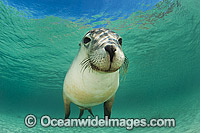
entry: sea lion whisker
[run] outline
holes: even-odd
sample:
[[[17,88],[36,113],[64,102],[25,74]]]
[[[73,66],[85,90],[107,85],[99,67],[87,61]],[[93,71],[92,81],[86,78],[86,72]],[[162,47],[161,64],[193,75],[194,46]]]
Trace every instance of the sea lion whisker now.
[[[87,69],[90,64],[88,63],[87,63],[84,68],[83,71],[83,72]]]
[[[85,71],[85,70],[89,64],[89,62],[87,62],[83,67],[83,71]]]
[[[89,61],[89,58],[86,58],[79,64],[83,64]]]
[[[83,64],[82,65],[81,71],[83,71],[85,67],[90,63],[88,61]]]
[[[123,76],[125,80],[126,75],[128,72],[129,61],[126,55],[125,54],[125,59],[123,64],[122,65],[120,69],[120,74],[123,75]]]

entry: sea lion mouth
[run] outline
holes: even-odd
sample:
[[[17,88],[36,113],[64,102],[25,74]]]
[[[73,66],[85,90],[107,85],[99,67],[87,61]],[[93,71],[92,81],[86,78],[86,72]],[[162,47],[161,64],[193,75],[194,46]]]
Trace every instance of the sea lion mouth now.
[[[128,59],[125,55],[125,59],[123,63],[120,67],[116,68],[112,68],[111,65],[112,67],[112,63],[111,61],[108,69],[102,69],[98,67],[94,64],[95,62],[95,60],[91,60],[90,58],[86,58],[79,64],[82,66],[81,71],[83,72],[87,69],[89,69],[89,71],[92,70],[99,72],[103,72],[110,73],[115,72],[120,69],[121,69],[121,67],[125,74],[127,72],[128,68]]]
[[[108,70],[99,69],[99,68],[91,63],[92,64],[90,64],[92,69],[96,71],[106,72],[109,73],[114,72],[120,69],[120,67],[114,70],[111,70],[111,64],[110,62],[110,66]]]
[[[96,62],[94,61],[93,61],[89,58],[87,58],[83,60],[80,64],[82,66],[81,71],[83,71],[83,72],[87,69],[92,70],[90,69],[100,72],[105,72],[109,73],[114,72],[120,69],[120,67],[116,69],[112,70],[111,67],[111,62],[110,65],[109,69],[105,70],[107,69],[103,70],[105,69],[101,69],[92,63]]]

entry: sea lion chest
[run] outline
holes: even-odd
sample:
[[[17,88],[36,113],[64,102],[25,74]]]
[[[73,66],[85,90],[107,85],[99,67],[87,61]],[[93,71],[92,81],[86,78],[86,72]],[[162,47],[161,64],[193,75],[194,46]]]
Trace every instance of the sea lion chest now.
[[[118,88],[119,84],[119,71],[114,72],[112,73],[108,73],[98,72],[88,69],[84,71],[81,70],[78,59],[76,59],[72,64],[65,78],[64,85],[64,94],[74,103],[80,106],[85,107],[89,107],[97,105],[102,103],[106,101],[111,97],[114,95]]]

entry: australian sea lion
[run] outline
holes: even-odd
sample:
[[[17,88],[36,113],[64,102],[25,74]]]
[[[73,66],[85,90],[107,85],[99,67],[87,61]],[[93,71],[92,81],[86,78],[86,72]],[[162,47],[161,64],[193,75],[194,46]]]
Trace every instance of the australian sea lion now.
[[[86,33],[81,42],[79,51],[67,73],[64,81],[63,90],[63,96],[65,107],[65,118],[68,118],[70,114],[70,103],[72,102],[80,108],[80,112],[79,119],[82,115],[84,110],[88,110],[92,115],[91,107],[99,104],[104,103],[104,117],[107,116],[110,118],[112,106],[114,100],[115,94],[118,88],[119,84],[119,69],[123,67],[126,68],[123,70],[126,70],[128,66],[128,61],[122,50],[122,38],[116,33],[110,30],[102,28],[98,28],[90,31]]]

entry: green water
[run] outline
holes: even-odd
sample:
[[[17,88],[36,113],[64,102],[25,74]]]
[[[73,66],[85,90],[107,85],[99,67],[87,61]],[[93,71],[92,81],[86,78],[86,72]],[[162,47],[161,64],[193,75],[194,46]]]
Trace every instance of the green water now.
[[[164,0],[164,2],[159,2],[154,8],[144,12],[140,11],[132,13],[128,18],[121,18],[112,21],[112,17],[97,22],[89,23],[100,16],[94,16],[92,19],[71,21],[53,16],[49,16],[39,19],[34,19],[27,16],[31,15],[15,9],[0,2],[0,132],[37,132],[41,131],[46,132],[96,132],[129,132],[124,128],[54,128],[50,127],[46,128],[42,127],[38,124],[33,128],[29,129],[24,124],[24,117],[28,114],[34,114],[39,118],[43,115],[49,115],[54,118],[64,118],[64,107],[62,97],[62,86],[65,75],[79,48],[78,44],[86,32],[99,25],[106,24],[105,28],[112,29],[123,37],[123,49],[129,59],[129,69],[125,79],[120,81],[120,86],[117,92],[113,107],[112,118],[176,118],[176,128],[146,128],[135,128],[130,132],[175,132],[200,133],[200,47],[200,11],[199,7],[200,3],[198,0],[192,0],[172,1]],[[93,113],[103,118],[103,104],[93,108]],[[70,118],[77,118],[80,110],[73,104]],[[88,114],[87,112],[82,116],[86,118]]]

